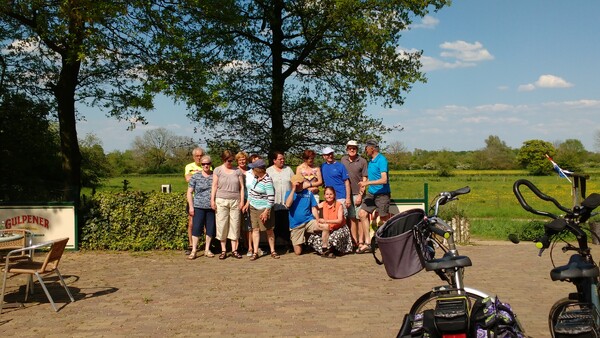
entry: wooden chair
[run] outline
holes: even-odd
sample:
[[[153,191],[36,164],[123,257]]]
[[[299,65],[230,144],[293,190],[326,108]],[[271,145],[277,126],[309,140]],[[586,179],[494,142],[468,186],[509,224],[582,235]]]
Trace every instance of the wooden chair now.
[[[32,280],[32,276],[36,276],[54,310],[58,311],[52,298],[42,278],[44,276],[54,273],[58,276],[61,284],[69,296],[71,302],[75,301],[63,278],[58,269],[58,265],[60,261],[69,238],[63,238],[15,250],[10,251],[6,258],[6,264],[3,269],[4,273],[3,279],[2,292],[0,299],[0,312],[1,314],[3,304],[7,277],[9,273],[14,275],[23,274],[29,275],[26,289],[25,302],[27,299],[30,285]],[[30,260],[13,262],[10,261],[11,257],[20,255],[23,252],[32,252],[45,247],[50,247],[43,261]]]

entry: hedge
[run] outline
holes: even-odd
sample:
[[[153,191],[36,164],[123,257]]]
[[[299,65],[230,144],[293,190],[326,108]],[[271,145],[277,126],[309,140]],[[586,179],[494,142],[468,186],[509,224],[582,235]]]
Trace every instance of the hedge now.
[[[130,250],[182,249],[188,246],[187,229],[187,215],[185,211],[185,193],[172,193],[128,191],[118,193],[100,192],[95,194],[89,199],[83,199],[80,223],[80,248],[87,249]]]

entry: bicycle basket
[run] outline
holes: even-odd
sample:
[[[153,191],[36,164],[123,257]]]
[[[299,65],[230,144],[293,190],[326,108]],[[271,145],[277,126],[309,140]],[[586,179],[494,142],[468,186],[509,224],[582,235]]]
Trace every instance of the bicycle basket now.
[[[424,210],[420,209],[410,209],[394,216],[382,225],[376,232],[374,237],[374,241],[381,251],[382,262],[375,257],[377,264],[383,264],[389,277],[397,279],[406,278],[419,272],[424,268],[424,260],[433,258],[432,251],[426,249],[427,246],[426,239],[421,238],[415,230],[416,226],[423,221],[425,214]]]

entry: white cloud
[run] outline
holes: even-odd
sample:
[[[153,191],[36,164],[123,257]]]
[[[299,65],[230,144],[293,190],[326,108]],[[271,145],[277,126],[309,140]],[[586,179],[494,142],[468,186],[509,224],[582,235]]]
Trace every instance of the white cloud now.
[[[489,60],[493,60],[494,58],[488,50],[484,48],[480,42],[470,43],[460,40],[452,42],[444,42],[439,46],[444,50],[441,54],[442,58],[443,57],[455,58],[462,61],[471,62],[476,62]]]
[[[442,59],[424,55],[420,58],[423,65],[422,70],[426,72],[441,69],[450,69],[474,67],[480,62],[484,61],[493,60],[494,56],[486,49],[483,46],[480,42],[470,43],[460,40],[452,42],[444,42],[439,46],[443,50],[440,54]]]
[[[570,83],[559,77],[552,75],[546,74],[548,75],[543,75],[539,77],[539,78],[535,83],[536,86],[542,88],[566,88],[571,87],[574,85]]]
[[[574,85],[559,77],[549,74],[541,75],[538,80],[533,83],[519,85],[518,91],[532,91],[538,88],[566,88],[573,87]]]
[[[429,71],[441,69],[451,69],[462,68],[475,67],[477,63],[456,61],[450,62],[445,61],[431,57],[423,55],[421,58],[422,66],[422,70],[426,72]]]
[[[531,84],[527,84],[519,85],[518,87],[518,91],[531,91],[535,90],[535,85],[530,83]]]
[[[410,28],[419,28],[432,29],[436,27],[439,23],[439,20],[429,15],[425,15],[421,20],[421,23],[411,25]]]

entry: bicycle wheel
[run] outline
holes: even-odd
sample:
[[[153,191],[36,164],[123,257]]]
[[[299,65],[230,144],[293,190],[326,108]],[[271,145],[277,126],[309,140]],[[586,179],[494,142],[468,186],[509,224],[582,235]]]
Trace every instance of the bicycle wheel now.
[[[549,328],[552,338],[555,338],[555,331],[557,328],[557,324],[560,321],[573,322],[565,326],[579,326],[588,324],[591,331],[585,333],[589,333],[584,337],[591,337],[598,338],[600,337],[598,329],[594,323],[591,305],[582,304],[576,300],[565,298],[563,298],[554,303],[549,313]]]
[[[415,301],[410,310],[409,314],[414,315],[422,312],[429,309],[435,309],[437,300],[443,298],[451,296],[456,296],[459,294],[454,290],[452,291],[430,291],[424,294]],[[465,288],[465,294],[467,297],[470,307],[472,307],[475,302],[489,296],[477,290]]]

